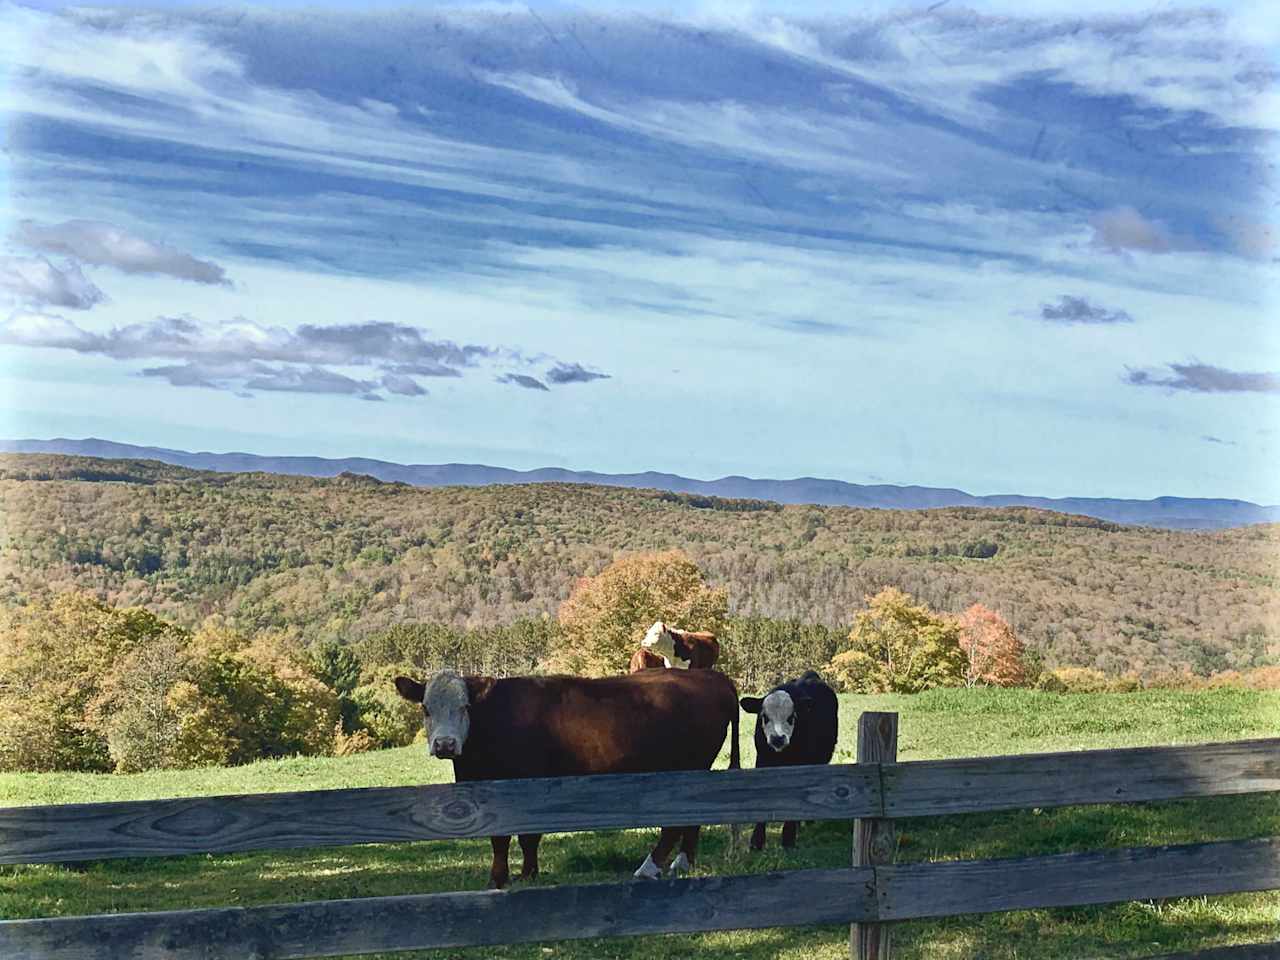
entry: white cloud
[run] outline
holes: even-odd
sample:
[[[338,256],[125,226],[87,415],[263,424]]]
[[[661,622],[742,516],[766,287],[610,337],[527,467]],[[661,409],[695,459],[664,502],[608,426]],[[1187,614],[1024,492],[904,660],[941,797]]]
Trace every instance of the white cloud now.
[[[84,275],[79,265],[72,263],[60,268],[43,257],[30,258],[9,256],[0,258],[0,290],[5,290],[15,297],[37,306],[50,306],[84,310],[106,299],[104,293]]]

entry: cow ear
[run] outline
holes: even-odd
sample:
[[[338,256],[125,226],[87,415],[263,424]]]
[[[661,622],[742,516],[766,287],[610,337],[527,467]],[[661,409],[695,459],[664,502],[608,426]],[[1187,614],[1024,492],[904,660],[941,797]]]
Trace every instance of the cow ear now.
[[[745,712],[751,714],[759,714],[762,706],[763,698],[759,697],[744,697],[740,699],[741,709]]]
[[[397,676],[394,681],[397,690],[402,698],[418,705],[423,705],[425,694],[425,688],[423,684],[408,677],[402,676]]]
[[[469,702],[474,705],[483,701],[492,691],[497,681],[495,677],[466,677],[465,681],[468,691]]]

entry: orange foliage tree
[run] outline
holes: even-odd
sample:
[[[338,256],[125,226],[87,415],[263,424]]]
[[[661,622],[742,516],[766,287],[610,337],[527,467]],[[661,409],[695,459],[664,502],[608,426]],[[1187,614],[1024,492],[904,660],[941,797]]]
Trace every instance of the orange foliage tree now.
[[[1024,646],[1006,620],[996,612],[980,603],[974,603],[958,619],[960,630],[960,645],[966,656],[965,681],[967,686],[985,685],[1007,687],[1022,686],[1027,680]]]

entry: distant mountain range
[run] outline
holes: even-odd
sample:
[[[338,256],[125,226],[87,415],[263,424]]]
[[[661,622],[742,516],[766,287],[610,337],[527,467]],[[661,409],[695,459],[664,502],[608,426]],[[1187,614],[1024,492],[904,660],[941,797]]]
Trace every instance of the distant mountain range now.
[[[1165,497],[1148,500],[1100,498],[1048,498],[1018,495],[974,496],[957,489],[888,485],[865,485],[809,477],[786,480],[754,479],[735,475],[706,481],[664,473],[608,474],[552,468],[523,471],[473,464],[407,465],[365,458],[274,457],[240,453],[194,453],[178,450],[133,445],[92,438],[80,440],[58,438],[50,440],[0,440],[0,452],[78,455],[110,459],[146,459],[194,469],[222,472],[261,472],[322,477],[353,473],[420,486],[474,486],[555,482],[656,489],[726,498],[760,499],[787,504],[811,504],[887,509],[920,509],[957,506],[988,507],[1024,506],[1103,519],[1119,523],[1178,529],[1218,529],[1280,520],[1280,506],[1263,506],[1242,500]]]

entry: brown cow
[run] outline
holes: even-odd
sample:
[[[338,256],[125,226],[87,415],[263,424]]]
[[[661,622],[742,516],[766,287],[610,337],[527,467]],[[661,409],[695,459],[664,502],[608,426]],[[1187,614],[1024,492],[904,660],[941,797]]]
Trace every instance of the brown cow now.
[[[709,669],[714,666],[719,654],[719,645],[714,633],[688,631],[669,627],[661,621],[657,621],[650,627],[642,641],[641,647],[633,654],[629,666],[629,672],[667,667],[681,669]]]
[[[401,697],[422,706],[430,755],[453,761],[456,781],[711,769],[728,729],[732,731],[730,768],[739,768],[739,709],[736,688],[730,679],[717,671],[662,671],[594,679],[565,676],[496,678],[460,676],[450,670],[436,674],[427,685],[403,676],[394,679]],[[695,859],[700,826],[662,827],[659,842],[636,872],[637,878],[658,879],[678,839],[682,850],[671,864],[671,874],[685,872]],[[491,837],[493,852],[490,887],[501,888],[508,882],[510,837]],[[521,878],[537,876],[539,834],[519,835],[523,859]]]

